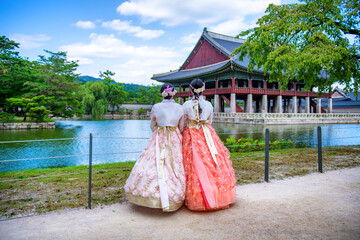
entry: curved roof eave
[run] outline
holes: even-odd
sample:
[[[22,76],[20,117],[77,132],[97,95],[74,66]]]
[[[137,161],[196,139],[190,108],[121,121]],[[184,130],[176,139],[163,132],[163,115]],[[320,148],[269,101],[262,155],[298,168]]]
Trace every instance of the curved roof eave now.
[[[181,70],[176,72],[171,72],[164,74],[160,76],[156,75],[154,75],[151,79],[161,82],[169,81],[170,82],[185,81],[183,80],[191,79],[202,76],[207,75],[218,73],[230,68],[232,62],[231,60],[227,60],[222,62],[202,67],[185,70]]]
[[[243,71],[249,73],[247,66],[242,65],[238,62],[231,59],[222,62],[202,67],[192,69],[175,71],[170,72],[162,74],[153,75],[152,79],[161,82],[166,82],[179,83],[186,80],[193,79],[197,77],[202,77],[223,72],[227,70],[234,70]],[[252,73],[264,74],[264,72],[260,70],[253,70]]]

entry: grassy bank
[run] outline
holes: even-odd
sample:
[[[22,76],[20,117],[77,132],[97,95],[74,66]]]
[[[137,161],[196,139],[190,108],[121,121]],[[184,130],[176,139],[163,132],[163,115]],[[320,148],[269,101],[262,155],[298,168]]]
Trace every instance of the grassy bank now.
[[[0,173],[0,213],[1,217],[9,217],[23,215],[29,215],[68,208],[87,207],[88,203],[88,170],[87,166],[71,167],[18,171],[14,172]],[[123,186],[132,169],[134,162],[127,162],[123,163],[117,163],[96,165],[93,167],[92,184],[92,198],[93,206],[100,206],[103,204],[108,204],[121,202],[125,200],[124,195]],[[309,174],[317,171],[317,149],[313,148],[301,148],[297,149],[283,149],[270,151],[270,179],[280,179],[293,176]],[[264,182],[264,152],[237,153],[232,153],[231,157],[236,175],[238,184],[244,184],[260,182]],[[332,147],[323,149],[323,170],[327,171],[341,168],[359,166],[360,164],[360,146],[349,146],[347,147]]]

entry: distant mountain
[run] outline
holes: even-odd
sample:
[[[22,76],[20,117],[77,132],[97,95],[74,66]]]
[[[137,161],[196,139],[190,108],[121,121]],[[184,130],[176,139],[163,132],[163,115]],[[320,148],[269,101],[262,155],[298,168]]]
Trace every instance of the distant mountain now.
[[[143,87],[148,88],[148,86],[136,84],[128,83],[124,83],[124,87],[125,91],[138,91],[139,87]],[[88,75],[84,76],[79,76],[78,82],[79,81],[85,83],[90,81],[94,82],[98,81],[102,81],[102,79],[100,78],[96,78],[91,76],[87,76]]]
[[[89,81],[95,82],[98,81],[102,81],[102,79],[93,77],[91,76],[79,76],[79,79],[78,80],[83,83],[85,83]]]

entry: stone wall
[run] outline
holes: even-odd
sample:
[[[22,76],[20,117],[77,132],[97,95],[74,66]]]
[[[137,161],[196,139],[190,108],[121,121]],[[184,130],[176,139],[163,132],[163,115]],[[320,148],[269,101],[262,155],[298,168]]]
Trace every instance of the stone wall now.
[[[150,119],[150,113],[149,113],[142,115],[138,115],[136,110],[133,110],[135,111],[131,114],[122,114],[124,115],[116,114],[107,114],[103,115],[101,119],[106,120],[112,120],[131,119]],[[53,118],[56,120],[90,120],[92,119],[91,115],[84,115],[80,117],[74,117],[69,119],[57,118]]]
[[[11,130],[30,129],[54,129],[55,127],[55,122],[43,122],[39,123],[31,122],[21,122],[19,123],[0,123],[0,130]]]
[[[281,114],[277,113],[267,113],[269,114],[257,113],[250,114],[244,113],[215,113],[213,118],[213,122],[237,123],[242,124],[250,124],[269,125],[292,124],[360,124],[360,114],[355,113],[353,114],[314,114],[308,113],[310,114],[285,113]]]

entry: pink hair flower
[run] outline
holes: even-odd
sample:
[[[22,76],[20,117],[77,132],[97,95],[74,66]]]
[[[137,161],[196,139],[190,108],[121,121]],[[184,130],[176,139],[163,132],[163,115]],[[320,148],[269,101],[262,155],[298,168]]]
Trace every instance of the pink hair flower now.
[[[171,93],[173,88],[172,88],[168,85],[166,89],[163,90],[166,91],[164,92]]]

